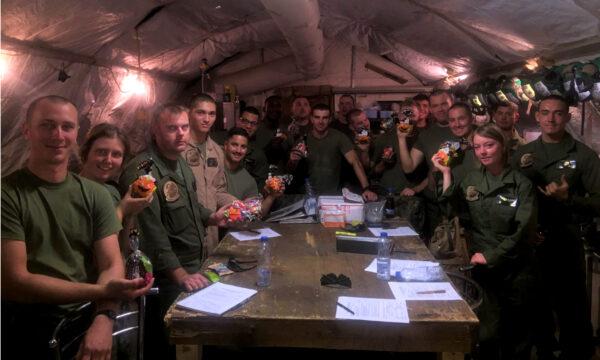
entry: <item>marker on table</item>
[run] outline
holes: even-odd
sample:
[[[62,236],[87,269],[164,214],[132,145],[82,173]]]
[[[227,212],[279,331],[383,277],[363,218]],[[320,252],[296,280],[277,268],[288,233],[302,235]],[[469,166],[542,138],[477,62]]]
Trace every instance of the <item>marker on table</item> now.
[[[342,304],[338,302],[336,304],[340,307],[347,311],[353,315],[355,315],[355,312],[353,311],[349,308]]]
[[[416,294],[424,294],[422,295],[429,294],[441,294],[446,293],[446,290],[431,290],[429,291],[417,291]]]

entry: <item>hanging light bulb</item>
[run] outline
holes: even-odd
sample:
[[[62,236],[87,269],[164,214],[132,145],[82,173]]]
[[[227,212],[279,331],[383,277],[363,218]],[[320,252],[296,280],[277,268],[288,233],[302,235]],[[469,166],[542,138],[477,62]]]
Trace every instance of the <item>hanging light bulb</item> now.
[[[3,80],[8,71],[9,63],[9,62],[7,58],[3,53],[1,56],[0,54],[0,78]]]
[[[138,74],[127,74],[121,84],[121,92],[125,94],[145,95],[148,91],[147,85],[145,83],[139,76]]]
[[[534,57],[536,58],[528,59],[525,64],[526,65],[524,65],[527,70],[531,71],[535,71],[539,66],[539,59],[538,57]]]

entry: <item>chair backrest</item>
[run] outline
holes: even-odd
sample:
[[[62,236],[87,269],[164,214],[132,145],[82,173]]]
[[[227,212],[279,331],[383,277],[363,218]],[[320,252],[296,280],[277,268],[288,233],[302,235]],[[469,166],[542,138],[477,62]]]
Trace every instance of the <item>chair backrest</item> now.
[[[446,271],[446,273],[452,282],[455,288],[470,306],[472,310],[476,310],[481,304],[483,300],[483,291],[481,287],[477,282],[470,278],[469,278],[462,274],[450,271]]]

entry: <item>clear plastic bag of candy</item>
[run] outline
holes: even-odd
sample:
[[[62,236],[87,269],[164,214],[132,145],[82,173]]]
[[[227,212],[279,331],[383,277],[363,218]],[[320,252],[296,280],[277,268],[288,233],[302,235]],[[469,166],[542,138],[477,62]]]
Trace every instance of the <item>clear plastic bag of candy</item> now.
[[[150,260],[139,248],[139,233],[137,229],[132,229],[129,236],[129,244],[131,249],[131,253],[126,260],[126,278],[129,279],[144,278],[146,284],[153,280],[153,267]]]
[[[244,201],[236,200],[224,211],[224,215],[227,220],[228,225],[236,227],[243,227],[251,222],[261,220],[262,202],[262,197],[254,197],[256,198],[251,198]]]

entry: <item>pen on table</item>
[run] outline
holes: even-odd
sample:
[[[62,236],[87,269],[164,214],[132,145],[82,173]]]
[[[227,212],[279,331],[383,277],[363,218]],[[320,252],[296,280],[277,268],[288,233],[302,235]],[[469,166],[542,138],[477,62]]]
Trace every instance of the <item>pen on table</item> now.
[[[416,294],[441,294],[446,293],[446,290],[432,290],[428,291],[417,291]]]
[[[340,307],[347,311],[353,315],[355,315],[355,312],[349,308],[342,304],[338,302],[336,304]]]
[[[398,253],[411,254],[415,254],[418,253],[414,250],[408,250],[400,249],[396,249],[396,245],[393,243],[391,247],[391,253]]]

